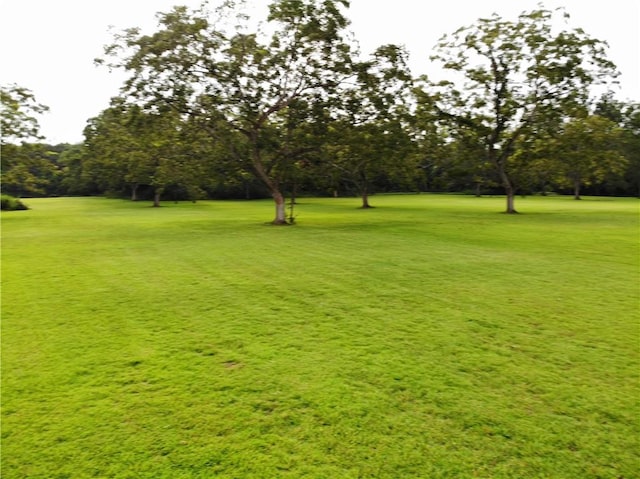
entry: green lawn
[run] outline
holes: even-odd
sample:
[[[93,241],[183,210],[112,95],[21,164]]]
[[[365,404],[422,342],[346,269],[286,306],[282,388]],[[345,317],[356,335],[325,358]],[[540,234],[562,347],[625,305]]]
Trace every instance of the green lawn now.
[[[357,209],[358,199],[302,199],[296,209],[298,225],[291,227],[266,226],[274,214],[271,201],[172,203],[154,209],[147,204],[97,198],[26,199],[32,210],[2,213],[2,478],[328,478],[554,478],[634,478],[640,476],[640,338],[639,201],[632,199],[517,198],[518,216],[500,214],[505,199],[439,195],[373,196],[374,210]]]

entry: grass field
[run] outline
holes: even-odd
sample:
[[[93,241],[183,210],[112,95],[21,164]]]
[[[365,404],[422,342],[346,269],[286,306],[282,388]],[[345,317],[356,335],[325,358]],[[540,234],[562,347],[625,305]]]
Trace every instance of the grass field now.
[[[518,198],[519,216],[501,215],[504,199],[427,195],[373,197],[374,210],[357,210],[358,199],[301,199],[296,227],[266,226],[274,213],[271,201],[168,203],[163,207],[99,198],[27,199],[30,210],[2,213],[2,478],[392,478],[640,478],[640,339],[639,200],[629,199]]]

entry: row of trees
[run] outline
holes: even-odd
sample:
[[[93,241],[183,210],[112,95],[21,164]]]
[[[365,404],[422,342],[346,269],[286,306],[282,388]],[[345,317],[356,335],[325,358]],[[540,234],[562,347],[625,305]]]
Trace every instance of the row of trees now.
[[[24,106],[16,124],[3,125],[3,189],[18,194],[55,193],[76,194],[128,191],[132,199],[151,194],[156,205],[163,195],[190,198],[269,194],[275,199],[275,224],[286,224],[285,195],[358,193],[365,208],[373,190],[506,192],[506,212],[515,213],[515,194],[571,188],[578,199],[582,188],[591,186],[610,194],[640,194],[640,105],[616,100],[611,92],[591,99],[592,87],[614,81],[617,72],[604,53],[606,45],[580,30],[555,30],[556,18],[566,13],[542,9],[523,13],[513,22],[495,15],[440,39],[431,58],[452,75],[451,80],[436,83],[426,77],[414,78],[407,65],[408,53],[398,45],[383,45],[364,58],[348,30],[347,0],[276,0],[271,4],[267,24],[251,31],[247,15],[232,1],[215,9],[178,7],[158,16],[158,31],[148,35],[133,27],[115,36],[98,63],[130,73],[120,95],[85,127],[85,143],[55,150],[36,143],[10,144],[5,141],[6,131],[18,138],[34,134],[18,125],[32,125],[32,114],[43,110],[23,88],[3,89],[3,104]]]

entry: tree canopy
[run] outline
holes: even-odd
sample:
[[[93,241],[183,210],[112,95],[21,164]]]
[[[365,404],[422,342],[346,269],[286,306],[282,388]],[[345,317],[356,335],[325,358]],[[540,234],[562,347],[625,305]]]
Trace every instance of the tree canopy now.
[[[562,10],[541,9],[522,13],[516,21],[506,20],[496,14],[441,38],[431,59],[440,62],[443,68],[458,75],[459,81],[449,80],[433,84],[425,81],[431,100],[442,118],[466,127],[477,135],[477,141],[483,145],[485,160],[494,166],[507,195],[507,213],[515,213],[514,198],[517,188],[516,179],[512,173],[517,168],[515,150],[520,140],[557,126],[562,120],[584,109],[588,103],[590,88],[593,84],[609,81],[617,75],[614,64],[606,58],[606,44],[591,37],[580,29],[556,31],[554,19],[559,15],[566,19],[569,15]]]
[[[48,111],[48,107],[37,102],[34,94],[28,89],[15,84],[7,86],[0,86],[0,126],[2,145],[7,143],[41,138],[39,131],[38,115]]]
[[[157,14],[157,29],[147,32],[134,27],[115,34],[97,63],[126,72],[126,81],[109,106],[88,121],[83,144],[54,146],[39,144],[37,116],[46,110],[27,89],[17,86],[2,89],[3,187],[23,195],[108,193],[152,200],[157,206],[162,198],[272,197],[275,205],[274,225],[292,222],[285,212],[285,198],[306,194],[360,195],[363,207],[369,207],[369,195],[382,191],[451,191],[481,194],[506,192],[508,213],[515,213],[515,195],[554,191],[575,193],[639,194],[638,104],[618,101],[609,91],[596,100],[595,86],[611,86],[618,72],[606,57],[607,44],[568,26],[568,15],[563,9],[527,11],[511,21],[494,14],[443,37],[433,49],[424,48],[450,77],[438,83],[425,76],[416,78],[409,69],[408,52],[400,45],[380,45],[371,52],[362,52],[349,28],[348,0],[274,0],[263,23],[257,23],[246,14],[246,2],[227,0],[216,6],[205,1],[198,9],[177,6]]]
[[[349,4],[343,0],[311,1],[281,0],[271,4],[268,20],[273,25],[273,33],[246,32],[244,26],[224,27],[234,13],[233,2],[224,3],[210,19],[205,8],[190,12],[184,7],[176,7],[170,12],[159,16],[160,30],[152,35],[144,35],[137,29],[129,29],[105,50],[111,67],[122,68],[131,74],[122,92],[146,108],[162,112],[170,109],[199,119],[198,124],[213,136],[219,138],[233,129],[243,135],[253,171],[268,189],[275,201],[276,209],[275,224],[286,224],[284,198],[281,185],[283,172],[288,169],[287,161],[292,156],[283,154],[283,146],[270,144],[277,138],[267,132],[277,123],[276,118],[295,103],[325,101],[335,90],[348,70],[351,50],[342,33],[349,22],[341,9]]]

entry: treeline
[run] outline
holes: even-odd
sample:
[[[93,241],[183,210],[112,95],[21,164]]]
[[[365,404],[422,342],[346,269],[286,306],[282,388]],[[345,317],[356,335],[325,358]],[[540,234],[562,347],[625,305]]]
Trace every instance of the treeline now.
[[[640,105],[618,100],[611,92],[592,98],[593,86],[610,84],[616,77],[615,67],[606,57],[605,44],[578,30],[553,31],[554,12],[542,9],[523,13],[513,22],[494,16],[445,36],[432,50],[432,59],[457,80],[437,82],[410,74],[404,47],[384,44],[365,57],[348,32],[347,1],[277,0],[270,7],[268,33],[237,24],[247,19],[228,2],[216,10],[177,8],[160,15],[157,32],[144,35],[135,27],[116,35],[98,63],[125,70],[130,76],[110,106],[88,122],[80,145],[46,145],[33,140],[35,114],[47,108],[37,104],[30,92],[20,87],[3,88],[2,191],[19,196],[105,194],[159,202],[163,199],[238,198],[274,197],[276,209],[275,223],[285,223],[284,200],[301,195],[359,195],[367,208],[371,193],[421,191],[482,194],[507,193],[507,212],[515,212],[514,195],[559,193],[640,196]]]
[[[200,151],[193,151],[193,144],[176,142],[172,153],[154,158],[145,147],[137,151],[117,136],[110,138],[97,134],[85,143],[76,145],[64,144],[24,143],[20,145],[5,144],[2,148],[2,191],[20,197],[102,195],[152,201],[156,194],[168,200],[215,199],[253,199],[270,197],[269,191],[251,171],[251,166],[225,155],[223,150],[206,151],[204,142],[196,144]],[[519,181],[518,193],[523,195],[540,194],[575,194],[575,181],[580,180],[581,195],[640,196],[640,123],[637,106],[618,103],[612,112],[610,103],[600,103],[597,114],[575,121],[560,136],[538,139],[536,147],[528,151],[529,165]],[[473,151],[478,146],[459,140],[441,144],[436,148],[405,138],[407,144],[401,149],[392,149],[378,171],[363,170],[361,177],[332,160],[322,161],[336,146],[327,142],[291,163],[289,174],[282,177],[283,189],[288,195],[359,196],[365,188],[357,182],[368,180],[368,193],[399,192],[457,192],[479,195],[505,193],[495,170]],[[602,147],[592,143],[613,132],[611,143]],[[99,152],[98,140],[113,142],[113,148]],[[375,148],[373,142],[361,147]],[[99,120],[93,119],[89,131]],[[391,143],[399,139],[384,138]]]

